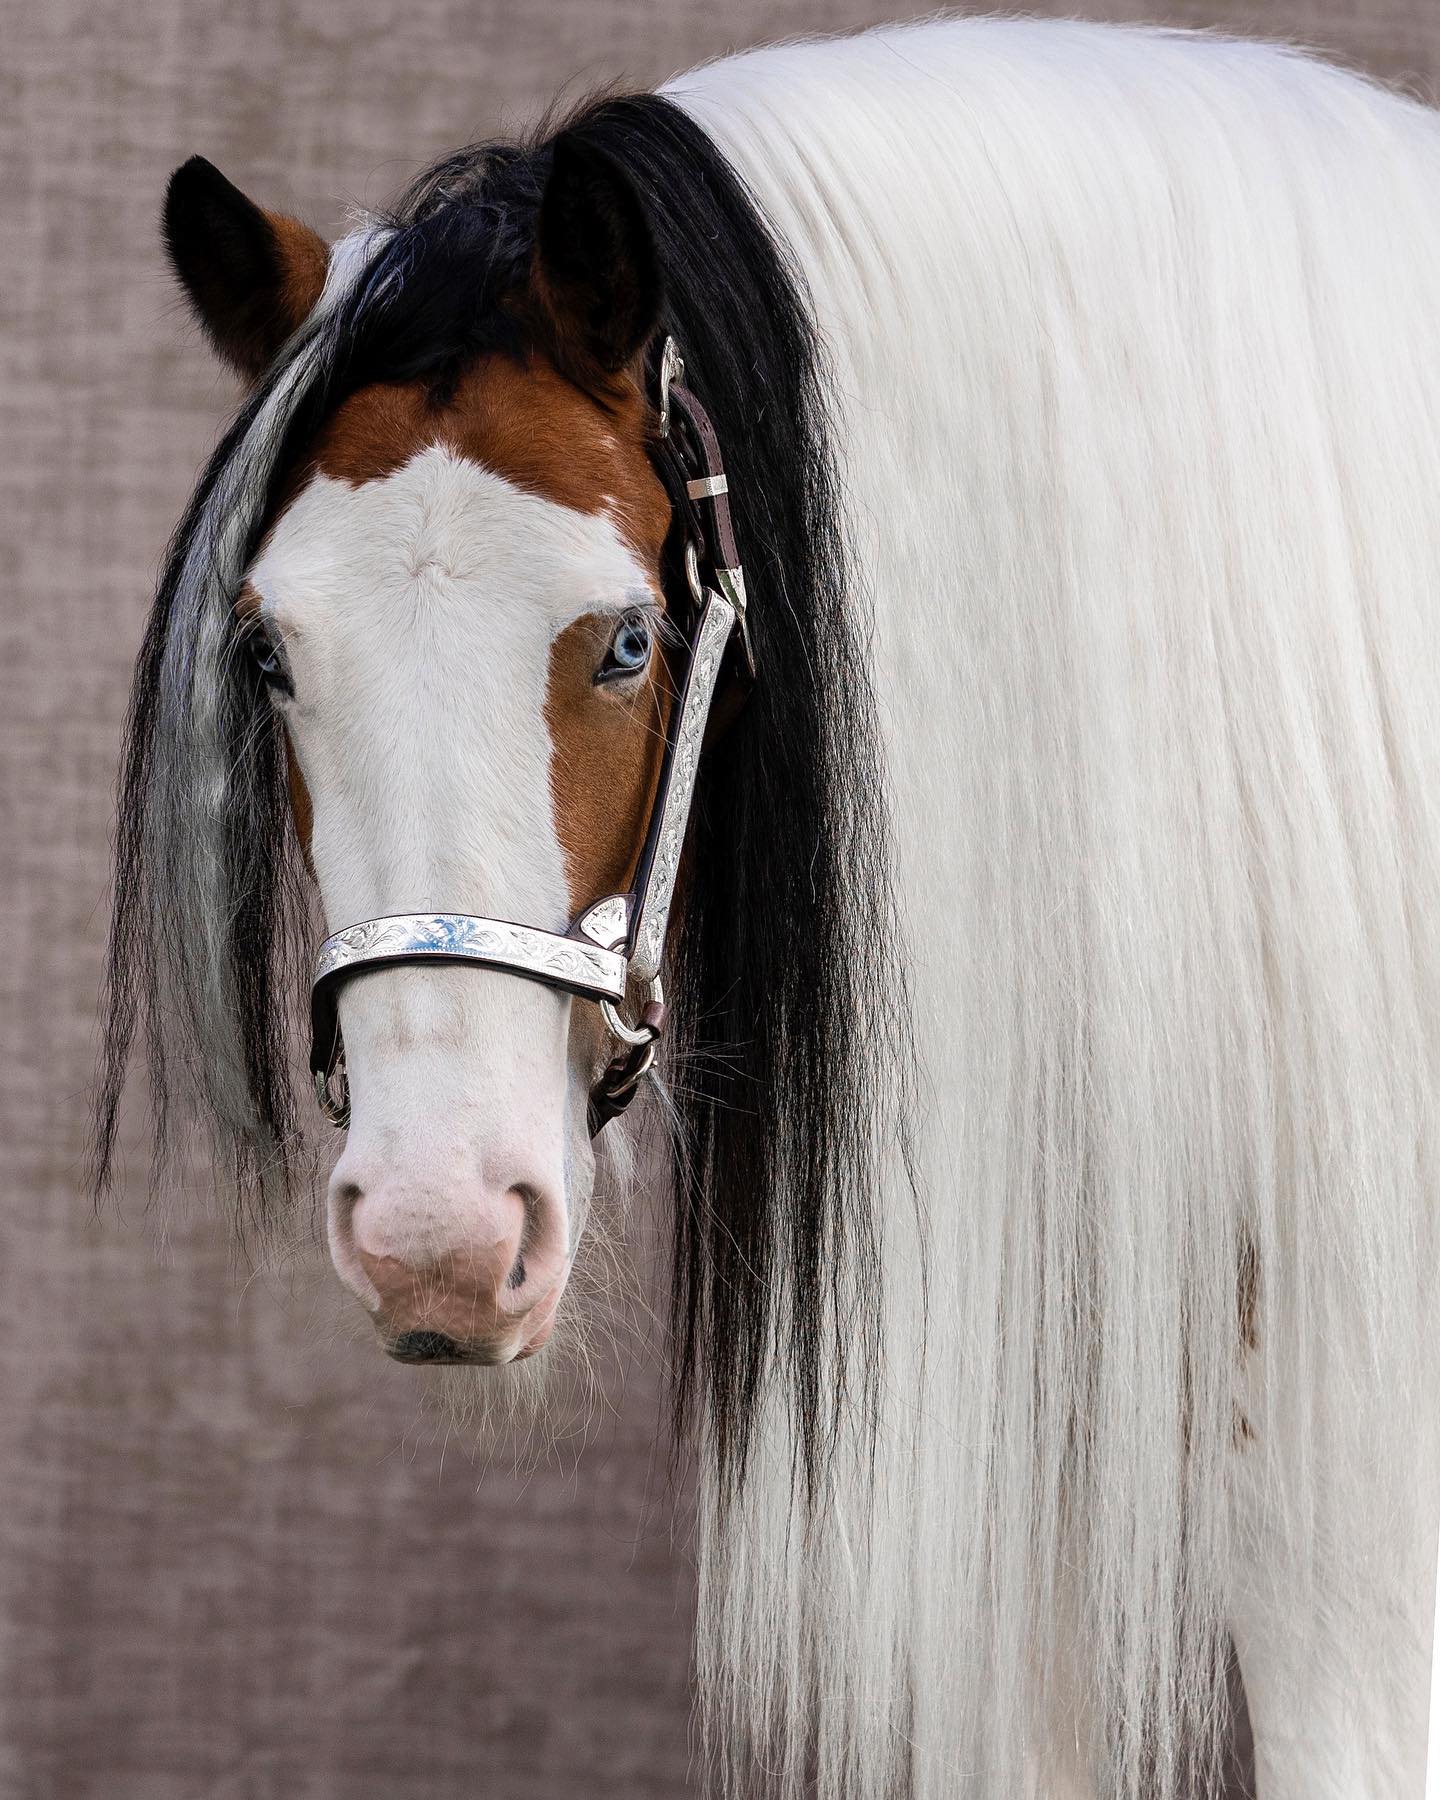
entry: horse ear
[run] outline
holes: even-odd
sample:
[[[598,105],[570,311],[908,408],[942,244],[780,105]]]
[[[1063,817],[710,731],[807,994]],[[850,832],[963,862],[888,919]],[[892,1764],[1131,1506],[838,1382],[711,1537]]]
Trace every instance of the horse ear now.
[[[662,285],[654,244],[641,200],[625,174],[609,157],[563,132],[554,142],[552,163],[540,207],[534,275],[535,292],[553,335],[557,361],[572,377],[612,376],[635,360],[656,328],[661,307]]]
[[[197,317],[219,354],[246,378],[256,379],[318,300],[325,281],[328,253],[324,240],[309,227],[288,216],[268,213],[251,201],[204,158],[193,157],[173,173],[166,192],[162,230],[170,261]]]

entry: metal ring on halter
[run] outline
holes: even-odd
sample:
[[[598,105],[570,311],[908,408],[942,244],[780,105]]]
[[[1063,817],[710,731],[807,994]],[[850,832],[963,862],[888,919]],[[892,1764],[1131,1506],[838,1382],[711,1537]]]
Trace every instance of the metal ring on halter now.
[[[631,1027],[624,1022],[613,1004],[607,999],[602,999],[599,1003],[601,1013],[609,1030],[620,1041],[632,1047],[653,1045],[660,1034],[654,1026],[644,1021],[637,1027]],[[663,1006],[663,987],[658,975],[649,985],[646,1004],[658,1003]]]
[[[642,1054],[632,1067],[624,1080],[606,1089],[606,1095],[611,1102],[622,1100],[627,1102],[633,1096],[641,1081],[650,1071],[654,1063],[658,1047],[658,1036],[653,1036],[644,1045]]]

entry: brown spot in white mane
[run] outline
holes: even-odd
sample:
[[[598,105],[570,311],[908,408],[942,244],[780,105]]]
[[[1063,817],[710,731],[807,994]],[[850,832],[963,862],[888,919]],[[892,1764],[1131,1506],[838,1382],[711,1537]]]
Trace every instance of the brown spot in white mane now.
[[[1244,1229],[1241,1235],[1237,1258],[1237,1311],[1242,1361],[1245,1354],[1257,1351],[1260,1343],[1258,1319],[1260,1300],[1260,1266],[1258,1249],[1250,1232]],[[1249,1418],[1237,1402],[1234,1408],[1233,1441],[1236,1449],[1243,1449],[1255,1440],[1256,1434]]]
[[[1260,1297],[1260,1269],[1258,1249],[1251,1234],[1247,1230],[1242,1232],[1237,1257],[1237,1311],[1241,1344],[1246,1350],[1253,1351],[1259,1347],[1258,1317]]]

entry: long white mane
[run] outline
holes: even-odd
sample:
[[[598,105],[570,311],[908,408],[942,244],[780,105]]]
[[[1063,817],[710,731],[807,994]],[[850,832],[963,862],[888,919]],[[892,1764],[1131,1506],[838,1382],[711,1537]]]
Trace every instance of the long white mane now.
[[[779,1791],[865,1796],[1054,1793],[1070,1760],[1106,1771],[1104,1792],[1169,1791],[1213,1702],[1234,1600],[1236,1470],[1264,1510],[1295,1520],[1294,1593],[1339,1563],[1361,1569],[1412,1504],[1392,1422],[1431,1404],[1440,918],[1440,124],[1422,107],[1292,52],[1210,38],[1079,25],[970,20],[757,52],[688,75],[670,89],[740,169],[802,264],[834,362],[850,528],[874,623],[923,1086],[915,1132],[924,1209],[919,1230],[899,1178],[886,1217],[882,1441],[839,1461],[812,1519],[793,1509],[791,1421],[773,1405],[744,1503],[705,1537],[701,1660],[719,1723],[760,1740]]]

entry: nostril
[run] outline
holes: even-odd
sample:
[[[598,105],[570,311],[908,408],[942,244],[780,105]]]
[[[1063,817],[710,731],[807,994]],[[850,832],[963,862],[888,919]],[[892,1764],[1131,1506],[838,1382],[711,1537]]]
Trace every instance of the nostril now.
[[[464,1360],[464,1354],[460,1345],[447,1335],[436,1331],[415,1330],[400,1334],[389,1347],[389,1353],[394,1359],[407,1363],[428,1363]]]
[[[505,1282],[506,1290],[514,1292],[524,1287],[528,1275],[527,1252],[533,1248],[541,1229],[542,1196],[534,1186],[522,1182],[512,1186],[509,1191],[520,1203],[523,1210],[524,1224],[516,1255]]]

